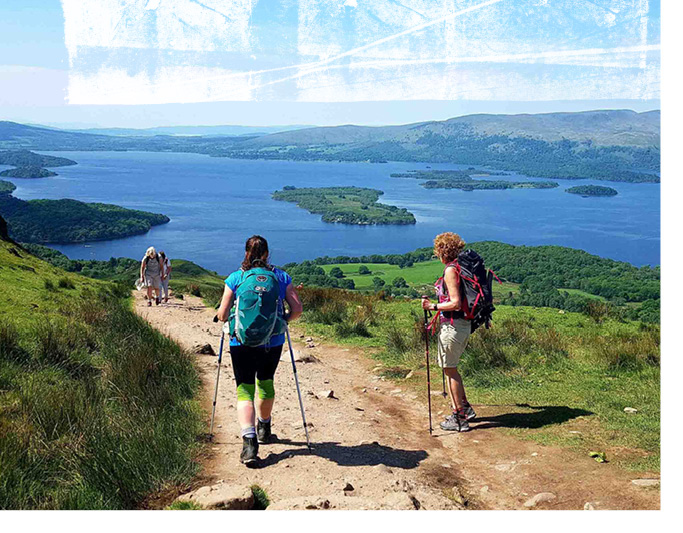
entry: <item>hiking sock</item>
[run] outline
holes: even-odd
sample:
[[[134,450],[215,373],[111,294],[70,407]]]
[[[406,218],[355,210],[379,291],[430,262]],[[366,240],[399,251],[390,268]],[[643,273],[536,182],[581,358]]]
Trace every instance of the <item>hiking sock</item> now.
[[[255,438],[256,436],[256,431],[254,426],[249,426],[251,427],[243,428],[241,431],[241,436],[244,438]]]
[[[272,417],[268,417],[267,419],[263,419],[259,417],[258,416],[258,421],[264,424],[268,424],[272,421],[271,420]]]

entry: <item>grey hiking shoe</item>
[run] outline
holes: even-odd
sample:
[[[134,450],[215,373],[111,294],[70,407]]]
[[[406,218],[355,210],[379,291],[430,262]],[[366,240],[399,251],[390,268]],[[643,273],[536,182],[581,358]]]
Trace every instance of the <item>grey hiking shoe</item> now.
[[[470,404],[469,404],[463,409],[463,414],[468,421],[473,419],[476,417],[476,413]]]
[[[270,442],[272,438],[271,426],[271,422],[261,422],[261,420],[258,420],[257,425],[257,438],[259,443],[265,444]]]
[[[243,437],[243,448],[240,457],[240,462],[248,466],[253,466],[257,463],[258,459],[258,451],[259,445],[256,437]]]
[[[445,421],[440,423],[440,428],[446,431],[450,431],[465,432],[471,430],[467,419],[454,413],[445,419]]]

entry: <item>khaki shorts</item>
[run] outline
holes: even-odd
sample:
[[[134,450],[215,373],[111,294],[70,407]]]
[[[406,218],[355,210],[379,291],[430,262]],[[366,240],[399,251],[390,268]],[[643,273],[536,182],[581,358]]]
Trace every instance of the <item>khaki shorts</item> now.
[[[151,287],[154,289],[159,289],[161,285],[161,280],[159,275],[153,276],[155,275],[151,275],[145,274],[145,284],[147,287]]]
[[[458,366],[461,357],[467,345],[470,334],[471,327],[469,322],[463,319],[455,319],[452,324],[449,322],[442,323],[440,329],[438,337],[438,350],[437,359],[438,365],[442,368],[453,368]]]

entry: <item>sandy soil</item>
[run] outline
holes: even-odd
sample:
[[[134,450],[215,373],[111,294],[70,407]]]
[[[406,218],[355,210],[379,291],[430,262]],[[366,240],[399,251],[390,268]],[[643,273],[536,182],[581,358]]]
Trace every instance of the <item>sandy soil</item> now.
[[[441,431],[437,424],[447,413],[447,405],[438,392],[433,394],[434,433],[431,437],[427,430],[427,408],[414,391],[400,383],[382,379],[374,370],[377,364],[359,350],[313,342],[314,348],[308,348],[303,335],[293,328],[297,366],[313,450],[310,454],[306,446],[289,354],[286,347],[275,378],[277,396],[272,425],[278,442],[260,446],[261,467],[249,470],[239,463],[241,444],[235,410],[236,394],[229,354],[224,351],[213,440],[203,460],[203,473],[195,486],[207,485],[220,480],[235,485],[258,484],[266,490],[275,509],[329,508],[352,509],[525,509],[525,502],[539,493],[551,492],[556,498],[533,507],[539,509],[583,509],[588,502],[596,509],[659,509],[660,502],[659,488],[635,486],[631,481],[640,477],[609,464],[599,464],[572,451],[522,440],[504,433],[499,426],[510,415],[504,406],[474,406],[479,417],[471,423],[472,431],[460,434]],[[141,294],[136,294],[136,309],[148,322],[189,349],[209,342],[218,353],[221,326],[212,322],[214,311],[205,307],[198,298],[175,299],[158,307],[148,307]],[[203,401],[209,423],[217,366],[216,356],[196,355],[204,386]],[[325,397],[331,389],[335,398]]]

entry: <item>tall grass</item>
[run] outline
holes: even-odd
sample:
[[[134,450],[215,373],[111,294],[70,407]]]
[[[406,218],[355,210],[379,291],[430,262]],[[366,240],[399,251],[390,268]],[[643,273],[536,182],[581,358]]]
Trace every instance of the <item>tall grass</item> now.
[[[194,398],[199,386],[199,380],[190,356],[132,312],[123,300],[103,294],[88,298],[22,330],[21,334],[7,321],[0,323],[0,384],[4,389],[0,397],[0,509],[116,509],[136,507],[151,493],[188,480],[197,469],[193,456],[201,426],[201,414]],[[3,380],[4,374],[13,378]]]

